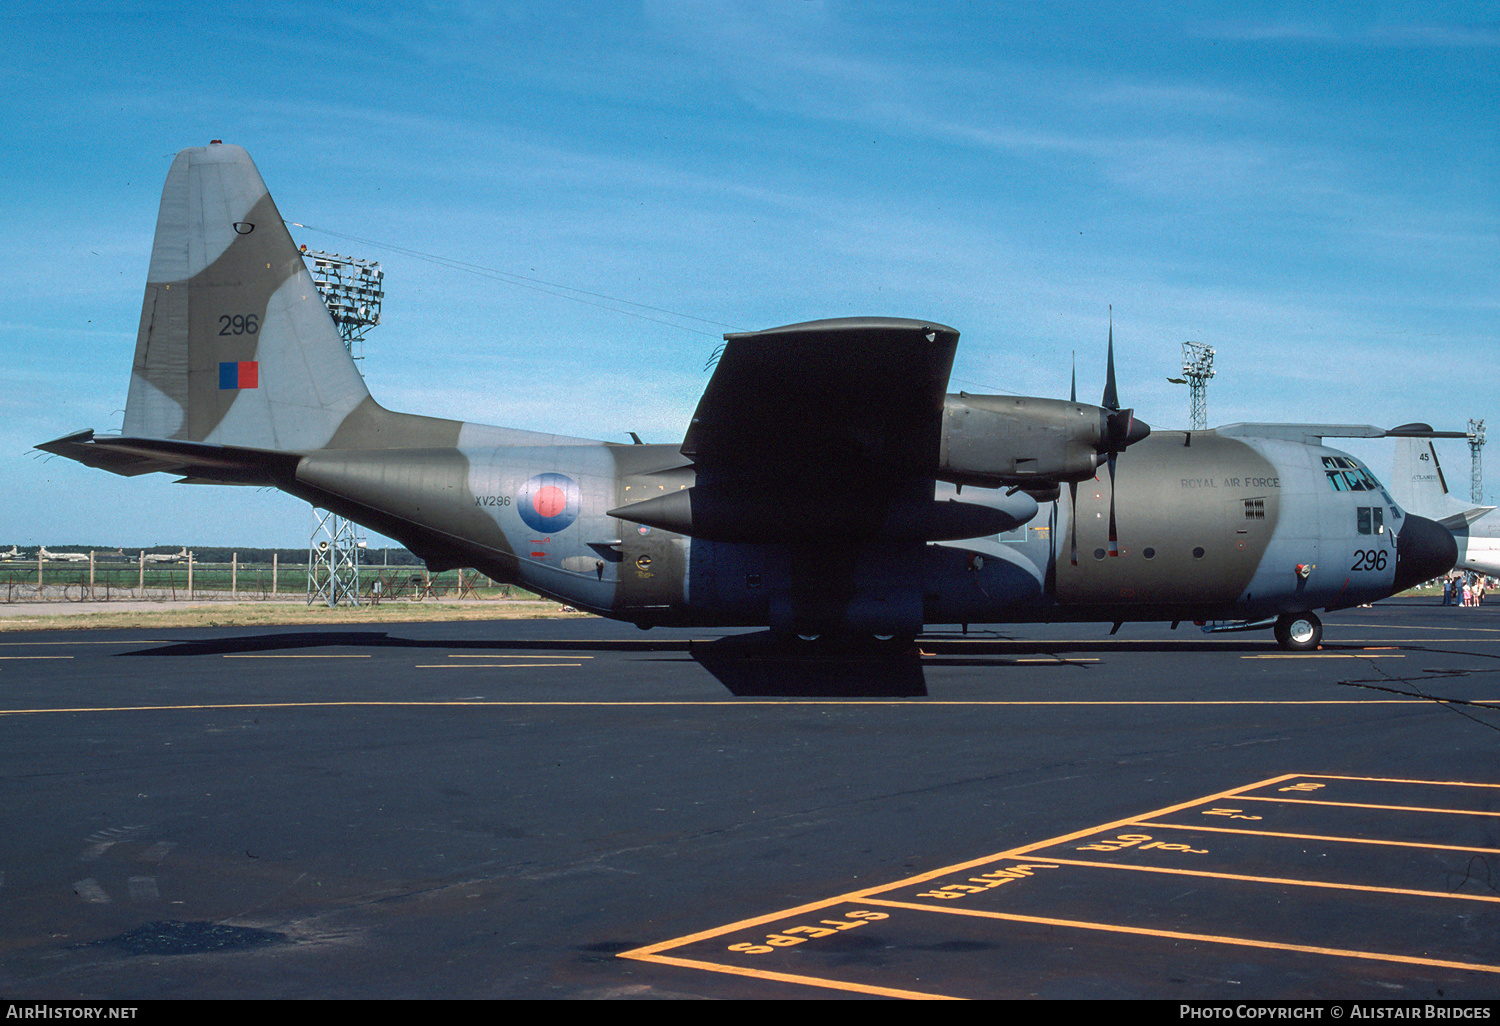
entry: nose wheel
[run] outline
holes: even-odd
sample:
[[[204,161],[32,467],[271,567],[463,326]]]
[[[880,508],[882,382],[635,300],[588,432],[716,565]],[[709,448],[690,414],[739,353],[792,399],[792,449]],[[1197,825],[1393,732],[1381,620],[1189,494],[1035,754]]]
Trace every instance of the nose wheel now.
[[[1319,648],[1322,635],[1322,627],[1320,619],[1312,612],[1282,613],[1276,621],[1273,632],[1279,646],[1286,651],[1313,651]]]

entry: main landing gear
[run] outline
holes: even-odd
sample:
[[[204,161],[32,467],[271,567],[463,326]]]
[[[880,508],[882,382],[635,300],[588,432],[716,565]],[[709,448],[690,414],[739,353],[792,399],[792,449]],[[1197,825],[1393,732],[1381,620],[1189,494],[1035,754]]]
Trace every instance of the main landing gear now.
[[[1322,636],[1322,625],[1320,620],[1312,611],[1299,613],[1283,613],[1278,617],[1273,629],[1274,635],[1281,649],[1297,652],[1318,650]]]

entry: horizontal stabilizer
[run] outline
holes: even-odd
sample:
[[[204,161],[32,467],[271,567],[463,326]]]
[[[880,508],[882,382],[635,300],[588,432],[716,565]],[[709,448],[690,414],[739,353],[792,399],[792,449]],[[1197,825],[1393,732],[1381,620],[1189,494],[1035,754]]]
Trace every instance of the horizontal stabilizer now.
[[[291,479],[300,456],[296,454],[169,439],[96,436],[92,430],[85,430],[39,445],[35,448],[124,476],[133,476],[153,472],[180,474],[196,483],[275,485]]]
[[[1441,518],[1437,522],[1451,531],[1462,531],[1479,519],[1495,509],[1497,507],[1477,507]]]

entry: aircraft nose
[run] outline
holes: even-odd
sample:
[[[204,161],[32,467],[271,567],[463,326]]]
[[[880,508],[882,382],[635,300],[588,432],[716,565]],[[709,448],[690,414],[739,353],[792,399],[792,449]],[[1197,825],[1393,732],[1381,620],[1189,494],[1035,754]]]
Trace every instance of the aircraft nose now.
[[[1394,577],[1394,589],[1399,592],[1446,573],[1455,566],[1458,556],[1456,541],[1448,530],[1434,521],[1408,513],[1398,536],[1397,554],[1398,559]]]

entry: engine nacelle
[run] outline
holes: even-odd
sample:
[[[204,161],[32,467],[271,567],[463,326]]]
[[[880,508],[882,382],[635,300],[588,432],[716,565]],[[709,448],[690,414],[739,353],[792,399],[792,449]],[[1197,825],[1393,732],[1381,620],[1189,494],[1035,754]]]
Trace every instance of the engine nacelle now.
[[[1118,452],[1149,433],[1149,426],[1133,418],[1132,410],[1115,411],[1092,405],[1047,398],[959,393],[945,398],[938,478],[953,483],[988,487],[1013,486],[1044,492],[1061,481],[1078,481],[1092,477],[1111,451]]]

